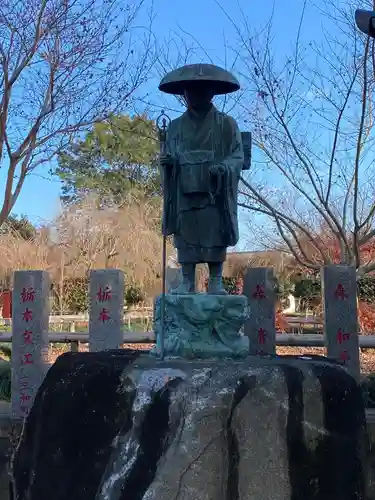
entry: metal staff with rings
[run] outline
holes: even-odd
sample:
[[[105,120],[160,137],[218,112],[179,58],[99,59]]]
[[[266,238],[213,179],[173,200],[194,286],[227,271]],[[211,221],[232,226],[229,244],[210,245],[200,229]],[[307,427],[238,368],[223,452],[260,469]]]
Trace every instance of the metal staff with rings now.
[[[160,160],[161,173],[163,188],[163,208],[164,214],[166,214],[168,220],[168,211],[170,210],[169,195],[168,191],[165,187],[165,176],[163,171],[166,165],[170,165],[170,158],[168,154],[166,145],[167,143],[167,133],[171,120],[163,111],[156,120],[156,124],[158,131],[160,147]],[[162,256],[162,286],[161,309],[161,323],[160,346],[160,358],[164,360],[165,312],[166,277],[167,239],[166,227],[163,221],[162,230],[163,239]]]

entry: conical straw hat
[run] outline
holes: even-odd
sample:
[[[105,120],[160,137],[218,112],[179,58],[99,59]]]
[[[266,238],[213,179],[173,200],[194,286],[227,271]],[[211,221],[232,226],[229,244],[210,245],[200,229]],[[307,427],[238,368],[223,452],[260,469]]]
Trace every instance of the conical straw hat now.
[[[162,80],[159,86],[159,90],[168,94],[179,95],[184,95],[184,91],[187,83],[196,82],[203,82],[210,85],[215,95],[221,95],[231,93],[240,89],[240,85],[236,77],[226,70],[217,66],[209,64],[191,64],[179,68],[168,73]]]

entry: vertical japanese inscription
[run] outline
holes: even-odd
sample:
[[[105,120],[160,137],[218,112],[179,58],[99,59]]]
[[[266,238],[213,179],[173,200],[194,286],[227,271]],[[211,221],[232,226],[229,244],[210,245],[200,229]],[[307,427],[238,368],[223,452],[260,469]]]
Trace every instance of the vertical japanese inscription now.
[[[99,303],[101,303],[110,302],[112,297],[112,290],[111,286],[108,285],[104,286],[100,285],[97,294],[97,299]],[[110,311],[106,307],[102,307],[99,313],[99,320],[103,323],[110,320]]]
[[[48,274],[43,271],[16,271],[14,279],[12,337],[12,415],[17,418],[24,418],[29,414],[36,393],[44,377],[47,368],[43,354],[48,350],[49,299],[50,287],[50,280]]]
[[[32,352],[29,352],[30,346],[33,342],[33,332],[27,325],[33,318],[33,312],[31,308],[29,308],[29,303],[33,303],[35,300],[35,292],[34,287],[30,286],[26,288],[23,288],[20,294],[20,301],[25,304],[25,308],[22,314],[22,320],[25,324],[25,328],[22,336],[23,338],[23,348],[21,354],[21,364],[23,368],[22,379],[19,396],[20,400],[20,409],[23,415],[26,417],[30,410],[32,401],[32,387],[30,387],[30,377],[27,370],[27,365],[33,365],[34,361],[33,362]]]
[[[260,355],[265,353],[264,351],[266,340],[266,332],[265,328],[261,327],[258,330],[258,334],[257,338],[258,344],[258,348],[255,353]],[[262,300],[266,299],[266,294],[264,288],[264,286],[260,284],[257,284],[253,293],[252,296],[255,300]]]

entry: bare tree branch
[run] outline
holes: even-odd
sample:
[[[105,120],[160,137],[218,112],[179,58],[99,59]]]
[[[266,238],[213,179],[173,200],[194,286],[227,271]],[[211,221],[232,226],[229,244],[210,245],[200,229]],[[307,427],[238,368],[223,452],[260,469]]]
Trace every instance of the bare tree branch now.
[[[300,265],[313,269],[330,262],[355,265],[359,275],[375,270],[372,264],[363,259],[364,246],[375,243],[375,209],[374,120],[373,116],[375,81],[368,76],[375,74],[374,44],[356,30],[351,3],[326,0],[320,5],[323,42],[304,44],[301,39],[306,8],[313,9],[305,0],[300,0],[301,15],[296,28],[297,32],[292,52],[282,60],[274,53],[272,20],[264,32],[252,33],[246,18],[241,25],[226,15],[238,37],[238,43],[232,49],[237,69],[247,90],[257,91],[255,98],[240,103],[247,120],[251,124],[256,158],[251,171],[244,173],[239,204],[255,216],[262,214],[261,226],[276,236],[275,243],[281,240]]]
[[[139,13],[144,8],[145,0],[138,0],[127,5],[119,0],[40,0],[4,0],[0,6],[0,77],[2,92],[0,104],[0,167],[8,169],[3,203],[0,209],[0,224],[4,221],[15,203],[27,176],[36,166],[44,164],[43,157],[51,158],[59,152],[62,142],[69,142],[73,135],[85,130],[94,123],[104,120],[112,114],[124,112],[132,106],[138,90],[146,81],[155,59],[154,44],[151,26],[137,27],[135,23]],[[2,154],[5,147],[7,158]]]

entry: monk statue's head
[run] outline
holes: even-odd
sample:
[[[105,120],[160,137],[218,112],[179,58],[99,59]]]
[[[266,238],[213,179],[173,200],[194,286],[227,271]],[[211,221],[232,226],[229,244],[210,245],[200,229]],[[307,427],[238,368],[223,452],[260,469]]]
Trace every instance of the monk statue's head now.
[[[212,86],[207,82],[195,81],[190,82],[186,82],[184,85],[184,95],[188,108],[196,112],[203,111],[210,107],[212,100],[214,96],[214,92]]]

